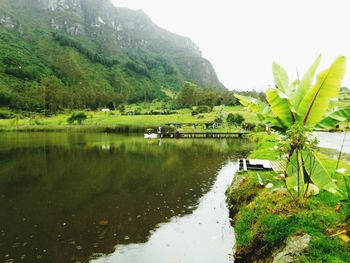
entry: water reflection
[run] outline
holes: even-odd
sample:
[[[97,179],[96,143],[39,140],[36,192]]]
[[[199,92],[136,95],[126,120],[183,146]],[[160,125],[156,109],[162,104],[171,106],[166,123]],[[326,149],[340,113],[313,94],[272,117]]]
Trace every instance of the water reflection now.
[[[216,178],[217,172],[229,158],[246,154],[252,146],[245,140],[178,140],[148,141],[138,137],[97,134],[36,133],[34,134],[2,133],[0,140],[0,261],[31,262],[85,262],[97,255],[107,255],[114,252],[116,245],[136,243],[146,243],[152,230],[161,223],[168,222],[175,216],[180,217],[193,212],[202,196],[210,190]]]
[[[92,262],[96,263],[113,262],[124,263],[150,262],[154,263],[175,262],[190,263],[194,262],[223,263],[233,262],[232,249],[234,242],[234,234],[230,224],[228,211],[226,207],[225,192],[233,177],[233,172],[237,169],[236,165],[231,162],[223,167],[220,171],[216,181],[211,190],[201,198],[198,208],[192,214],[182,217],[173,217],[169,223],[161,224],[146,243],[140,244],[118,245],[114,254],[110,256],[101,258]]]

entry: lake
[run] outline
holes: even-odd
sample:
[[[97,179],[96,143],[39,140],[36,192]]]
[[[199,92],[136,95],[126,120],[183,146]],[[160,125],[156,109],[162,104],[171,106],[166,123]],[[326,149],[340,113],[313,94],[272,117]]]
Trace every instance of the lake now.
[[[342,144],[344,140],[344,145],[342,151],[342,152],[346,154],[350,154],[350,133],[345,134],[344,132],[332,132],[334,133],[326,132],[314,132],[313,134],[316,136],[319,142],[318,146],[324,148],[334,149],[335,150],[340,151]],[[344,138],[344,134],[345,136],[345,141]]]
[[[350,163],[350,135],[348,131],[346,134],[343,132],[332,132],[334,133],[326,132],[314,132],[313,134],[317,137],[318,141],[318,146],[320,147],[320,151],[325,154],[335,159],[339,159],[339,152],[341,148],[344,141],[344,145],[340,156],[340,160]],[[345,136],[345,141],[344,139]]]
[[[234,240],[233,230],[230,225],[224,192],[234,175],[237,158],[246,156],[253,147],[252,143],[244,139],[219,140],[189,139],[146,140],[139,136],[130,136],[110,134],[70,133],[0,133],[0,262],[176,262],[232,262],[231,256]]]

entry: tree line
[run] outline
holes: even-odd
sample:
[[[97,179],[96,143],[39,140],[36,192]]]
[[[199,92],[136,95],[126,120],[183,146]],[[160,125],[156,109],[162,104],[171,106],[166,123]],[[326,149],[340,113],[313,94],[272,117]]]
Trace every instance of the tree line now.
[[[54,40],[58,42],[61,46],[65,46],[72,47],[85,56],[91,61],[95,63],[99,63],[108,67],[112,67],[120,62],[116,59],[110,59],[105,57],[90,50],[85,47],[79,42],[70,38],[67,36],[56,32],[52,32],[52,36]]]
[[[221,105],[229,106],[240,105],[238,101],[234,96],[235,93],[240,94],[245,96],[249,96],[266,101],[266,95],[262,92],[254,91],[229,91],[219,92],[214,89],[208,89],[202,88],[190,82],[185,82],[184,86],[177,96],[176,100],[176,104],[180,107],[187,108],[195,106],[207,106],[212,109],[214,106]]]

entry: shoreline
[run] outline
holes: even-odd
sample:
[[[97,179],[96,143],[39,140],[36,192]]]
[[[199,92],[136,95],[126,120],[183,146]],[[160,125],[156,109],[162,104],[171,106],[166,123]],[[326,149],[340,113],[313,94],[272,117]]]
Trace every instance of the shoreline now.
[[[340,202],[336,196],[321,190],[319,195],[310,197],[298,203],[290,192],[285,188],[283,178],[271,171],[258,172],[265,185],[272,184],[272,188],[260,187],[255,170],[246,173],[236,173],[231,186],[226,190],[227,202],[230,210],[230,214],[236,237],[236,246],[234,252],[235,262],[316,262],[324,260],[328,262],[346,262],[350,255],[350,249],[347,242],[335,235],[341,231],[350,234],[350,226],[345,219],[350,212],[350,207],[343,206],[337,213],[335,209]],[[267,159],[274,160],[278,159],[278,153],[272,149],[276,140],[273,135],[260,135],[253,137],[257,144],[257,148],[251,152],[248,158]],[[336,160],[319,153],[319,158],[323,161],[325,168],[330,171],[334,170]],[[341,177],[334,175],[339,188],[343,188],[343,182]],[[350,170],[350,165],[342,161],[340,166]]]
[[[126,125],[114,126],[110,126],[88,125],[62,125],[58,126],[54,125],[47,125],[43,126],[37,125],[35,126],[28,126],[12,127],[8,128],[0,127],[0,132],[86,132],[109,133],[114,133],[127,134],[132,133],[139,134],[143,133],[146,128],[157,129],[154,125],[153,127],[149,126],[130,126]],[[166,127],[170,130],[173,129],[170,127]]]
[[[175,132],[176,128],[171,126],[157,125],[127,125],[123,124],[119,125],[104,125],[86,124],[82,124],[78,125],[74,124],[72,125],[20,125],[16,127],[16,125],[6,126],[0,126],[0,132],[71,132],[88,132],[119,133],[123,134],[134,133],[139,134],[143,133],[147,129],[152,129],[156,130],[160,126],[161,126],[170,132]],[[209,129],[208,130],[196,129],[192,131],[206,132],[204,131],[215,132],[219,132],[223,129],[223,132],[233,132],[239,130],[227,130],[226,128],[222,129]],[[335,129],[337,130],[323,131],[316,131],[319,133],[342,133],[346,130],[342,129]],[[253,134],[259,134],[259,132],[253,132]]]

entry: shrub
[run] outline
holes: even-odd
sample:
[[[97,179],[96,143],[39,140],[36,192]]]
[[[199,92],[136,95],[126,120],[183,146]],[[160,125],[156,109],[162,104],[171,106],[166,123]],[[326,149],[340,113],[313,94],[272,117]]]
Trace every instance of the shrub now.
[[[243,122],[241,126],[246,130],[251,131],[253,131],[255,129],[256,125],[255,123],[247,122]]]
[[[254,130],[256,132],[264,132],[266,129],[265,125],[261,123],[257,124]]]
[[[224,122],[223,121],[221,117],[219,117],[215,119],[214,122],[215,123],[218,125],[220,125]]]
[[[210,107],[206,106],[199,106],[197,109],[198,113],[207,113],[211,111]]]
[[[68,118],[67,122],[70,124],[74,124],[76,121],[78,124],[82,124],[83,121],[87,119],[87,115],[83,112],[77,112],[79,113],[74,113]]]
[[[229,113],[226,120],[229,125],[234,125],[238,126],[242,125],[242,124],[245,120],[243,116],[240,114],[235,114]]]
[[[112,111],[114,111],[115,110],[115,106],[113,102],[110,102],[107,104],[107,108]]]
[[[0,119],[13,119],[15,116],[15,114],[10,111],[4,110],[0,110]]]
[[[30,118],[29,123],[31,125],[42,125],[41,118],[39,116],[35,116],[32,118]]]
[[[125,112],[126,108],[124,104],[122,104],[118,106],[118,108],[119,112],[123,115]]]
[[[133,113],[135,114],[133,115],[142,115],[142,109],[138,107],[138,108],[135,109]]]

